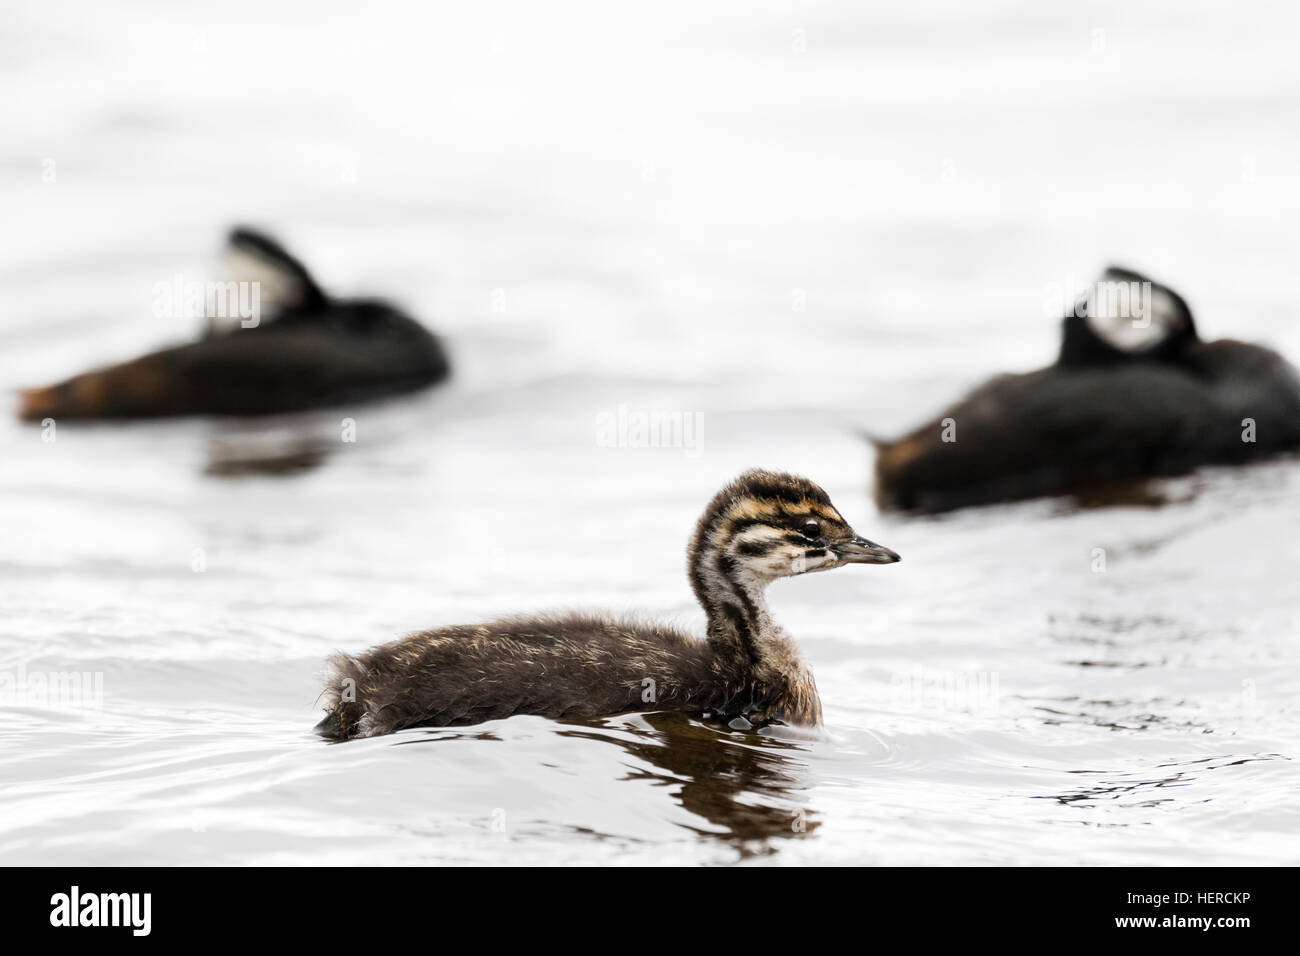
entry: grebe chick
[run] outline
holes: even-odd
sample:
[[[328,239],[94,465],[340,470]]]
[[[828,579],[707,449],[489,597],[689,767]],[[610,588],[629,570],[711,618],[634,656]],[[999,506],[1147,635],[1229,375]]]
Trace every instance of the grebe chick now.
[[[581,614],[512,618],[479,625],[454,626],[418,633],[354,656],[336,655],[326,689],[328,714],[315,729],[323,736],[338,740],[385,734],[408,727],[465,725],[521,714],[561,718],[589,718],[631,711],[679,711],[713,717],[740,727],[779,722],[808,726],[821,725],[822,708],[814,680],[795,644],[770,617],[765,588],[775,579],[852,564],[887,564],[901,560],[895,552],[856,535],[819,486],[802,477],[756,470],[744,474],[717,493],[698,522],[686,554],[691,587],[708,616],[705,640],[669,627]]]
[[[212,284],[214,306],[219,291],[222,304],[212,311],[238,314],[208,315],[205,333],[198,341],[156,351],[132,360],[91,370],[54,385],[25,390],[18,414],[21,419],[117,419],[209,414],[247,416],[296,411],[376,398],[423,388],[446,378],[450,365],[438,339],[412,318],[384,301],[335,299],[326,294],[303,265],[271,237],[238,227],[228,237],[225,259],[228,281]]]
[[[878,443],[875,492],[880,509],[935,513],[968,506],[1061,494],[1084,495],[1096,489],[1182,473],[1202,465],[1243,463],[1300,448],[1300,376],[1284,358],[1268,348],[1231,340],[1201,341],[1189,307],[1178,294],[1134,271],[1113,267],[1104,274],[1093,297],[1064,317],[1060,352],[1054,365],[1027,373],[998,375],[931,420],[895,441]],[[1126,300],[1109,290],[1128,290]]]

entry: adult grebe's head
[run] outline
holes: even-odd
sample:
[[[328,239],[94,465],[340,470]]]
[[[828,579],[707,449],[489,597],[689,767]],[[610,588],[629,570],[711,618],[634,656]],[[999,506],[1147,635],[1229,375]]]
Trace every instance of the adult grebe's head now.
[[[847,564],[888,564],[901,560],[897,553],[858,535],[835,508],[826,492],[814,482],[796,475],[756,470],[743,474],[720,491],[709,504],[696,527],[689,553],[692,586],[706,607],[719,591],[728,590],[728,581],[760,585],[779,578],[835,568]]]
[[[383,300],[362,298],[338,298],[327,295],[304,265],[278,242],[266,234],[244,227],[236,227],[229,235],[223,259],[227,287],[239,291],[241,286],[256,290],[260,313],[254,326],[278,324],[281,329],[295,324],[299,329],[326,329],[334,333],[387,339],[395,345],[400,336],[413,351],[407,355],[430,353],[431,364],[447,366],[440,348],[429,343],[430,335],[402,310]],[[251,327],[245,317],[217,314],[208,316],[208,337],[226,335]]]
[[[329,299],[304,265],[278,242],[264,233],[245,227],[236,227],[229,234],[222,258],[222,267],[226,284],[243,284],[256,290],[258,307],[256,325],[273,322],[289,314],[310,314],[325,309]],[[246,324],[248,317],[230,314],[222,310],[208,316],[208,335],[228,334],[250,326]]]
[[[1191,309],[1177,293],[1137,272],[1112,265],[1088,289],[1064,323],[1062,344],[1058,364],[1078,366],[1137,360],[1173,358],[1185,344],[1198,340]]]

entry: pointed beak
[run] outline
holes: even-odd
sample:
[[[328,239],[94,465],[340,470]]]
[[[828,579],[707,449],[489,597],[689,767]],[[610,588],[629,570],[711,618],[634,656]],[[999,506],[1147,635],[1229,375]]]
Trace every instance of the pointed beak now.
[[[861,537],[857,537],[831,546],[833,553],[844,563],[885,564],[894,563],[902,560],[898,554],[887,548]]]

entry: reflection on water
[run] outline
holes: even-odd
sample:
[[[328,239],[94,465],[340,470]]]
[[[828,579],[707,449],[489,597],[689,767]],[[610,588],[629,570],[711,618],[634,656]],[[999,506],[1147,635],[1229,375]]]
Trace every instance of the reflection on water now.
[[[1076,492],[1068,499],[1073,506],[1083,510],[1126,506],[1159,507],[1177,500],[1170,496],[1167,486],[1160,482],[1140,480],[1127,481],[1099,484]]]
[[[1291,759],[1278,754],[1254,754],[1240,757],[1230,755],[1200,758],[1178,763],[1158,765],[1154,772],[1122,773],[1082,770],[1070,772],[1075,775],[1099,778],[1095,784],[1079,787],[1062,794],[1042,797],[1068,806],[1089,809],[1105,801],[1112,801],[1125,808],[1157,808],[1189,805],[1174,790],[1192,787],[1204,775],[1231,767],[1238,767],[1257,762]],[[1192,802],[1209,803],[1216,797],[1204,796]]]
[[[653,788],[666,790],[690,816],[678,826],[696,835],[725,843],[743,857],[775,853],[768,841],[802,837],[812,834],[820,824],[808,805],[809,769],[805,744],[754,732],[737,732],[674,712],[659,712],[584,721],[558,721],[555,732],[558,737],[621,749],[631,759],[621,780],[651,784]],[[465,741],[502,742],[503,738],[491,731],[424,729],[397,734],[396,746]],[[588,828],[574,827],[589,836],[610,837]]]
[[[1044,715],[1043,722],[1049,725],[1081,723],[1113,730],[1139,731],[1154,727],[1176,727],[1190,730],[1208,727],[1204,723],[1160,714],[1156,710],[1175,709],[1187,709],[1188,702],[1155,698],[1143,701],[1117,700],[1087,700],[1076,697],[1062,697],[1053,699],[1042,699],[1034,705],[1034,710]]]
[[[676,790],[676,799],[701,823],[685,825],[692,831],[732,843],[744,856],[768,851],[767,840],[802,836],[814,831],[820,823],[799,798],[806,787],[807,766],[798,759],[803,749],[795,742],[755,733],[739,733],[713,727],[674,711],[642,715],[651,730],[638,733],[634,738],[614,737],[595,730],[562,730],[561,735],[618,744],[629,754],[649,765],[629,770],[626,780],[650,780]]]
[[[213,435],[210,440],[204,473],[209,476],[225,478],[255,475],[292,476],[319,467],[339,443],[308,434],[285,433],[279,430],[262,434]]]

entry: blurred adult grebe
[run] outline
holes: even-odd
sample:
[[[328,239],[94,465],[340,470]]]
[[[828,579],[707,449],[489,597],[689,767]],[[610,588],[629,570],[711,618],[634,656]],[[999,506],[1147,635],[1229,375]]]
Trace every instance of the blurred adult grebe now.
[[[231,232],[227,248],[227,269],[234,288],[255,289],[260,313],[250,319],[209,316],[206,334],[198,342],[157,351],[133,360],[89,371],[55,385],[26,390],[18,414],[24,420],[105,418],[110,419],[208,414],[253,415],[293,411],[375,398],[422,388],[446,378],[450,366],[437,338],[407,315],[381,300],[329,298],[303,265],[273,239],[242,227]]]
[[[1134,271],[1112,267],[1064,321],[1061,349],[1056,364],[1030,373],[998,375],[931,420],[898,440],[877,444],[875,495],[881,510],[939,512],[961,507],[1047,495],[1087,493],[1107,484],[1183,473],[1200,465],[1244,463],[1300,447],[1300,377],[1291,365],[1270,349],[1231,340],[1200,341],[1190,309],[1178,294]]]
[[[415,634],[355,656],[337,655],[326,690],[328,715],[315,729],[325,737],[340,739],[386,734],[406,727],[464,725],[521,714],[563,718],[586,718],[630,711],[680,711],[717,718],[742,728],[778,723],[819,726],[823,715],[815,683],[794,642],[771,620],[765,599],[766,585],[779,578],[856,563],[881,564],[897,562],[899,555],[854,533],[819,486],[799,476],[754,470],[742,475],[715,495],[698,522],[688,549],[688,574],[694,593],[707,614],[707,637],[703,640],[669,627],[589,615],[519,617],[480,625],[447,627]]]

